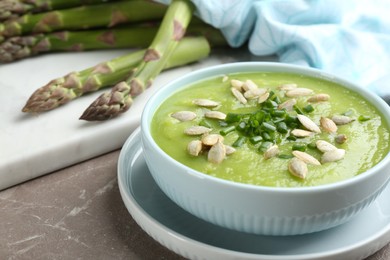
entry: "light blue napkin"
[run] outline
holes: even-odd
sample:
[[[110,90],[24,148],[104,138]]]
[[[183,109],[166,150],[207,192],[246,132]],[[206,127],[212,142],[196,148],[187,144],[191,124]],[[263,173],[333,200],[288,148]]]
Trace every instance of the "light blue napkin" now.
[[[238,47],[244,44],[249,40],[249,51],[255,55],[277,55],[281,62],[304,65],[318,68],[355,82],[373,91],[383,97],[390,98],[390,2],[386,0],[359,1],[355,0],[225,0],[216,1],[205,0],[192,0],[197,9],[196,14],[204,21],[221,30],[231,47]],[[168,5],[171,0],[158,0]]]

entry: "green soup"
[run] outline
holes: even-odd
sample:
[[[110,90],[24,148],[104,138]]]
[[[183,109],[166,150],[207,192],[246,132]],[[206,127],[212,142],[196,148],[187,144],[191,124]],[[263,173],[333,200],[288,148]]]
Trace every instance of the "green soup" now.
[[[332,82],[306,76],[283,73],[238,73],[240,74],[223,75],[197,82],[173,94],[163,102],[154,115],[151,126],[152,136],[160,147],[169,155],[181,163],[206,174],[231,181],[264,186],[289,187],[314,186],[331,183],[350,178],[367,170],[383,159],[389,151],[389,132],[380,113],[361,96]],[[190,126],[204,125],[212,129],[210,133],[224,134],[223,144],[231,146],[235,145],[235,152],[229,155],[220,163],[209,162],[207,156],[208,151],[204,150],[197,156],[190,155],[187,151],[188,143],[194,140],[200,140],[202,136],[191,136],[184,133]],[[342,159],[317,165],[307,164],[308,175],[303,179],[292,175],[288,170],[293,150],[301,150],[320,161],[323,154],[314,144],[318,140],[323,140],[346,152]],[[259,88],[266,88],[269,98],[259,105],[258,98],[248,99],[246,104],[239,101],[232,93],[231,79],[244,82],[250,78]],[[306,129],[295,117],[299,114],[305,115],[318,125],[322,131],[306,137],[293,137],[291,131],[295,129]],[[331,118],[335,115],[345,115],[352,119],[352,122],[337,126],[337,133],[330,133],[320,127],[320,117]],[[295,84],[300,88],[311,89],[314,93],[291,98],[287,96],[287,92],[279,89],[282,84]],[[195,111],[196,119],[183,122],[170,116],[177,111]],[[196,99],[206,99],[220,102],[217,107],[201,107],[192,102]],[[271,144],[277,144],[279,153],[268,160],[264,157],[265,148]],[[246,124],[254,124],[251,130],[245,129],[245,122],[239,122],[236,117],[249,118],[260,111],[263,117],[257,120],[247,120]],[[225,120],[204,117],[207,111],[220,111],[228,116]],[[328,101],[308,102],[309,98],[322,92],[330,96]],[[292,109],[279,109],[281,104],[293,98],[296,102]],[[347,138],[346,142],[336,140],[339,135]],[[285,123],[286,129],[279,128],[281,122]],[[236,143],[241,138],[241,144]]]

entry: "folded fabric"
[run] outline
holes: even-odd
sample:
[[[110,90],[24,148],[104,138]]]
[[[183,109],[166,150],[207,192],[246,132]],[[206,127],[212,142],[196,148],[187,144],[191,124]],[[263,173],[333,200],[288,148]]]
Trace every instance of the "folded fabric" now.
[[[355,82],[364,87],[368,88],[384,98],[390,98],[390,6],[387,0],[358,1],[352,0],[339,1],[335,0],[228,0],[222,1],[192,0],[196,7],[196,14],[204,21],[221,30],[229,43],[233,47],[238,47],[249,41],[249,51],[255,55],[271,55],[276,54],[281,62],[304,65],[320,69]],[[158,0],[168,5],[171,0]]]

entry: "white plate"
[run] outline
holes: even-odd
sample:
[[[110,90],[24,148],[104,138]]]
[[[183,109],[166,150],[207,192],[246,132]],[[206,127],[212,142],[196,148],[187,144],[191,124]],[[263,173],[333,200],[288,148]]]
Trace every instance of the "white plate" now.
[[[243,233],[230,230],[216,226],[199,219],[180,208],[161,191],[151,176],[144,160],[140,139],[140,129],[138,128],[127,140],[121,151],[118,164],[118,181],[122,198],[129,212],[142,229],[164,246],[182,256],[192,259],[287,259],[291,260],[318,259],[363,259],[380,249],[390,241],[390,185],[373,204],[348,223],[329,230],[307,235],[283,237],[262,236]]]

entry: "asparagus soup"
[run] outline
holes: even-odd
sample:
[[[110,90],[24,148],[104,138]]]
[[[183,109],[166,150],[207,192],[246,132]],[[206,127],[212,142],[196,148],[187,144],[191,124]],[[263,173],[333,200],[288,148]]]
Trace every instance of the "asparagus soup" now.
[[[151,126],[153,139],[169,155],[178,161],[201,172],[220,178],[237,182],[264,186],[287,187],[313,186],[331,183],[353,177],[369,169],[385,157],[389,150],[389,132],[380,113],[362,97],[358,94],[332,82],[317,78],[294,74],[270,72],[240,73],[215,77],[194,83],[186,88],[175,93],[162,103],[154,115]]]

